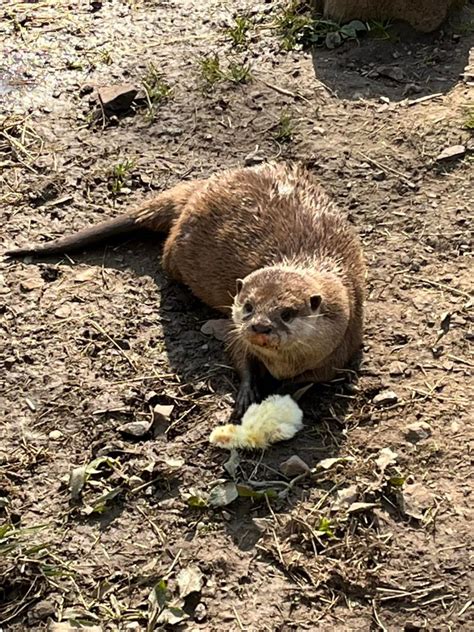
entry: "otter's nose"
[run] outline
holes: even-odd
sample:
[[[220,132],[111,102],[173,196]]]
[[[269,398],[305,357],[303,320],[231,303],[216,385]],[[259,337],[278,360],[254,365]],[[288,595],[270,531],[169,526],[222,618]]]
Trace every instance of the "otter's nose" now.
[[[260,323],[254,323],[256,324],[252,324],[252,328],[253,332],[260,334],[269,334],[273,331],[271,325],[264,324]]]

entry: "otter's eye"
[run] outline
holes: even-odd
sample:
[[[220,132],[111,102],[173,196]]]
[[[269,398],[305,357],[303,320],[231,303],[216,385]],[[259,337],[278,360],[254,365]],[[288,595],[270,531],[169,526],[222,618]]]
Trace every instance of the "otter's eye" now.
[[[287,323],[294,319],[296,315],[296,311],[294,309],[288,308],[282,311],[280,316],[283,321]]]
[[[244,313],[249,314],[251,314],[253,311],[253,305],[249,302],[248,301],[244,303],[243,308]]]

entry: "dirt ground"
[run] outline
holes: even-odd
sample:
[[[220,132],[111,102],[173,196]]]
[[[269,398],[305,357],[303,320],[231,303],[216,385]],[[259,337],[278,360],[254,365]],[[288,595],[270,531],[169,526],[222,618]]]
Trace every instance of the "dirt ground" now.
[[[208,175],[221,168],[275,159],[302,159],[324,183],[362,235],[369,268],[364,358],[358,375],[315,388],[301,399],[306,427],[296,438],[264,452],[230,456],[208,444],[210,430],[229,418],[237,381],[219,341],[200,331],[213,314],[159,270],[160,243],[150,237],[112,245],[78,256],[42,261],[0,261],[2,393],[0,472],[0,622],[2,631],[60,629],[53,622],[77,622],[103,630],[149,630],[163,627],[193,631],[380,630],[472,630],[471,416],[472,324],[470,320],[472,184],[473,65],[468,56],[474,41],[472,6],[460,21],[431,36],[355,40],[335,49],[283,50],[275,22],[285,3],[208,0],[5,2],[0,8],[0,184],[3,248],[58,235],[115,214],[178,181]],[[97,88],[127,82],[141,90],[127,112],[110,115],[98,108]],[[242,45],[234,47],[228,32],[242,13],[251,21]],[[297,454],[311,469],[306,475],[282,474],[280,463]],[[444,162],[435,159],[446,147],[464,144],[466,155]],[[214,67],[217,53],[221,72],[212,86],[205,82]]]

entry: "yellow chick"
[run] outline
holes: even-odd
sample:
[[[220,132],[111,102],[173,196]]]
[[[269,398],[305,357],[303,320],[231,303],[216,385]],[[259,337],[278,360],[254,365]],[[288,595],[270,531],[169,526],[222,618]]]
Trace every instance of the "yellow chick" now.
[[[210,442],[222,448],[231,449],[237,448],[250,449],[258,448],[263,449],[276,442],[292,438],[303,426],[302,422],[303,414],[299,406],[289,395],[284,396],[274,395],[269,397],[259,404],[254,404],[249,407],[243,417],[240,425],[229,424],[215,428],[210,435]]]

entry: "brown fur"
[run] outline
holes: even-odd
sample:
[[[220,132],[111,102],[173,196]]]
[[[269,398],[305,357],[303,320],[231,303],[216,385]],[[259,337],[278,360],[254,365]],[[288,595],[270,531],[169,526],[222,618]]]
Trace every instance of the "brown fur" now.
[[[15,251],[11,255],[40,252],[46,254],[73,248],[77,241],[84,247],[90,234],[97,241],[101,226],[105,237],[112,236],[115,226],[123,226],[143,227],[168,233],[163,252],[163,266],[171,277],[187,285],[196,296],[212,307],[233,316],[234,328],[229,347],[235,364],[243,379],[243,408],[254,399],[249,390],[252,379],[249,362],[256,361],[278,379],[328,380],[344,367],[361,344],[364,276],[364,268],[361,246],[353,230],[317,182],[302,167],[268,164],[259,167],[230,170],[203,180],[181,184],[149,201],[123,219],[119,218],[48,245]],[[250,297],[255,307],[251,327],[242,313],[243,306]],[[292,323],[283,323],[279,315],[284,308],[290,308],[297,314]],[[252,326],[271,329],[271,333],[254,333]],[[236,295],[236,279],[243,279],[242,289]],[[310,305],[315,296],[320,303],[315,309]]]

